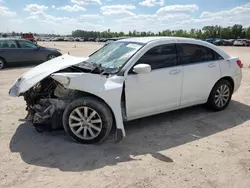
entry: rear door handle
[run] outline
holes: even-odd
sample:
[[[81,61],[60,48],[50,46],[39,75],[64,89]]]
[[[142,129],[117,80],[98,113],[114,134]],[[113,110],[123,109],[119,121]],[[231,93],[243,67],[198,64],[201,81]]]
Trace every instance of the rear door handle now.
[[[215,63],[211,63],[207,66],[210,68],[216,67],[216,64]]]
[[[181,72],[179,69],[174,69],[176,70],[172,70],[168,73],[171,75],[177,74]]]

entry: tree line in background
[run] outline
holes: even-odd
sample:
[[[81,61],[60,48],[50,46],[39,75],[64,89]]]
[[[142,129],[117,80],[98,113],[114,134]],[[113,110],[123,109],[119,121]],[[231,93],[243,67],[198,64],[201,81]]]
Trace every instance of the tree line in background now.
[[[135,37],[146,36],[170,36],[185,37],[202,39],[207,38],[214,38],[229,39],[246,38],[250,38],[250,27],[246,28],[245,28],[241,25],[235,24],[235,25],[231,27],[211,26],[206,26],[201,29],[191,29],[190,31],[182,30],[164,30],[160,32],[156,33],[152,32],[139,32],[135,30],[128,33],[127,34],[123,32],[113,32],[109,30],[101,32],[93,31],[78,30],[72,31],[72,37],[94,37],[109,38],[114,37],[131,36]]]
[[[160,32],[156,33],[148,31],[149,32],[139,32],[135,30],[128,33],[120,32],[113,32],[109,29],[106,31],[101,32],[97,31],[92,31],[78,30],[72,31],[72,35],[67,35],[65,36],[80,37],[91,37],[110,38],[115,37],[132,36],[136,37],[143,36],[170,36],[185,37],[202,39],[209,38],[233,39],[242,38],[242,39],[246,38],[250,39],[250,27],[246,28],[245,29],[242,25],[236,24],[235,25],[231,27],[211,26],[206,26],[201,29],[194,29],[188,30],[190,31],[179,29],[181,30],[164,30]],[[13,32],[8,34],[4,33],[0,33],[0,36],[6,37],[9,36],[21,36],[22,33],[17,33],[13,31]],[[40,34],[34,33],[35,36],[39,36],[43,35],[49,37],[60,37],[60,35],[52,34]]]
[[[14,32],[14,31],[10,33],[1,33],[0,31],[0,36],[5,37],[3,38],[9,37],[13,37],[20,36],[24,33],[20,32]],[[34,36],[38,36],[42,35],[50,37],[60,37],[60,35],[58,34],[40,34],[34,33],[33,32]],[[29,33],[33,33],[31,32],[26,32]],[[70,36],[72,35],[67,35]]]

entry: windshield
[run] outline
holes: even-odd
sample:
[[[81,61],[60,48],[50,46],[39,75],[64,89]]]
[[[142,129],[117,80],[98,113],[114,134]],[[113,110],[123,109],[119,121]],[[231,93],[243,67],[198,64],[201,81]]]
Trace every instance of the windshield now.
[[[88,60],[86,60],[86,63],[89,63],[93,65],[97,65],[107,69],[115,69],[118,71],[127,61],[131,57],[143,46],[143,43],[128,42],[116,41],[118,42],[113,42],[108,44],[90,56]]]

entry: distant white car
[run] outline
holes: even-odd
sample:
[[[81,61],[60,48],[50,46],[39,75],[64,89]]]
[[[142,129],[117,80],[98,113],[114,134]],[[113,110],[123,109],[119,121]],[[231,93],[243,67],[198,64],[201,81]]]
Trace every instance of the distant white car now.
[[[42,40],[45,41],[51,41],[51,38],[50,37],[46,37]]]
[[[165,37],[143,37],[123,39],[106,45],[88,57],[84,58],[70,56],[66,54],[46,62],[30,70],[20,77],[11,88],[9,92],[10,96],[23,96],[27,104],[28,115],[26,120],[31,122],[37,127],[47,124],[52,124],[52,127],[63,126],[65,131],[74,139],[80,143],[89,144],[105,141],[112,127],[116,128],[117,140],[121,139],[126,135],[123,122],[190,106],[206,103],[212,110],[219,111],[225,109],[230,102],[232,94],[239,89],[242,78],[242,62],[236,57],[231,57],[223,51],[212,44],[198,40],[185,38]]]
[[[64,41],[73,41],[76,40],[72,37],[66,37],[65,36]]]
[[[233,45],[236,46],[247,46],[248,44],[246,39],[238,39],[234,41]]]

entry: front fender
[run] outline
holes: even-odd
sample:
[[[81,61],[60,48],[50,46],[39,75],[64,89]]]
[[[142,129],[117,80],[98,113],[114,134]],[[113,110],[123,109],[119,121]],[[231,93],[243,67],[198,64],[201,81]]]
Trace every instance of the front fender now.
[[[118,130],[122,132],[122,135],[124,138],[125,134],[125,130],[124,128],[121,107],[121,98],[123,87],[124,81],[124,77],[120,76],[115,76],[108,78],[104,76],[98,75],[100,74],[78,73],[56,73],[51,75],[52,78],[60,83],[66,88],[75,90],[79,90],[85,92],[90,93],[99,97],[105,101],[112,111],[116,122],[116,126]]]

